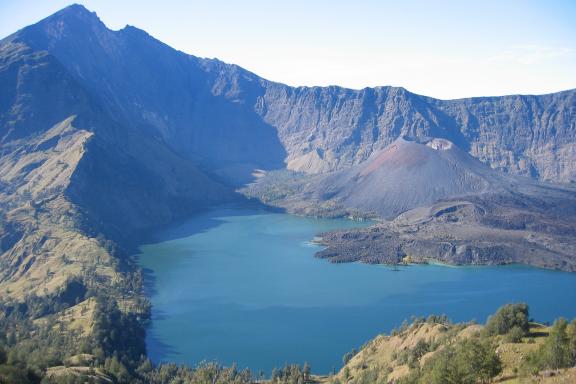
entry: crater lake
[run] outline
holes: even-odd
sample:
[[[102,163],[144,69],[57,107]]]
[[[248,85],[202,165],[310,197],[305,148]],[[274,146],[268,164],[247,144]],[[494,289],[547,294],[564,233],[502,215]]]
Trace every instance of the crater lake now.
[[[336,265],[313,256],[321,247],[311,241],[321,232],[369,224],[346,220],[318,219],[237,207],[219,207],[197,215],[185,222],[158,233],[145,245],[141,246],[140,263],[145,270],[147,292],[152,304],[151,320],[147,332],[147,349],[153,361],[196,364],[204,360],[215,360],[226,365],[237,363],[238,367],[267,372],[286,363],[310,363],[313,371],[320,374],[339,368],[344,353],[360,346],[378,334],[390,331],[412,316],[427,316],[431,314],[447,314],[454,322],[474,320],[482,323],[503,304],[513,302],[529,303],[531,316],[538,321],[547,322],[560,316],[576,318],[576,274],[515,265],[505,266],[464,266],[421,265],[399,266],[399,272],[388,266],[353,263]]]

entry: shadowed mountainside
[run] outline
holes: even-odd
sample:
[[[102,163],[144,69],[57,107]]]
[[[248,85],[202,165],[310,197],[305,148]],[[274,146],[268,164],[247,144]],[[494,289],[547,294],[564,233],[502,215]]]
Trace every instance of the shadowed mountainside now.
[[[6,39],[23,42],[35,50],[49,52],[110,111],[164,141],[182,155],[220,170],[223,175],[244,181],[254,168],[273,169],[282,167],[285,160],[289,169],[315,173],[339,169],[362,162],[401,136],[412,139],[441,138],[449,140],[490,166],[504,171],[556,182],[569,182],[575,179],[576,169],[572,160],[576,153],[576,91],[572,90],[549,95],[488,97],[444,101],[413,94],[402,88],[382,87],[353,90],[337,87],[290,87],[263,79],[237,66],[191,56],[171,48],[134,27],[128,26],[118,31],[111,31],[92,13],[75,4]]]
[[[150,362],[136,360],[145,352],[143,322],[149,308],[142,296],[142,275],[131,254],[136,240],[149,230],[185,217],[210,205],[243,199],[234,189],[258,178],[243,193],[294,212],[332,216],[354,215],[387,218],[370,228],[323,234],[326,249],[318,254],[335,262],[426,262],[429,258],[455,264],[521,262],[551,268],[576,271],[576,199],[574,189],[541,182],[570,183],[576,181],[576,90],[537,96],[514,96],[443,100],[416,95],[402,88],[381,87],[352,90],[339,87],[291,87],[266,80],[239,67],[213,59],[202,59],[177,51],[130,25],[118,31],[109,30],[95,15],[79,5],[73,5],[0,41],[0,316],[0,325],[10,332],[11,345],[41,355],[55,350],[45,335],[56,335],[60,364],[80,352],[88,358],[121,377]],[[63,319],[82,317],[80,325],[64,325]],[[57,365],[40,357],[43,369]]]
[[[168,222],[192,212],[204,205],[234,199],[231,191],[205,174],[195,165],[152,136],[142,134],[130,123],[114,117],[50,54],[33,50],[23,43],[9,40],[0,44],[0,82],[3,86],[0,120],[0,136],[2,140],[0,163],[0,213],[2,224],[0,228],[1,268],[0,287],[15,287],[25,283],[26,289],[11,289],[9,296],[41,291],[47,280],[48,293],[65,283],[66,278],[80,274],[78,261],[83,261],[97,269],[104,269],[107,277],[115,274],[113,262],[102,262],[95,254],[105,254],[108,259],[112,256],[102,246],[106,237],[123,243],[137,231]],[[101,241],[93,240],[99,234],[104,235]]]
[[[409,209],[481,191],[495,191],[510,180],[482,166],[559,182],[574,180],[575,90],[540,96],[512,96],[444,101],[416,95],[401,88],[382,87],[353,90],[336,87],[290,87],[265,80],[235,65],[194,57],[173,49],[130,25],[118,31],[109,30],[95,14],[75,4],[0,41],[0,188],[1,240],[3,275],[1,284],[14,284],[41,265],[46,267],[59,257],[36,257],[53,247],[48,238],[61,242],[65,232],[80,234],[88,239],[102,235],[97,247],[112,239],[122,250],[135,233],[166,223],[210,204],[236,199],[233,187],[251,180],[255,170],[291,169],[321,175],[302,178],[298,185],[300,204],[310,207],[310,201],[334,202],[342,208],[390,218]],[[417,143],[445,143],[452,147],[439,150]],[[402,147],[401,156],[390,154],[392,142]],[[73,256],[82,260],[80,246]],[[400,136],[414,142],[397,141]],[[324,210],[334,212],[333,205]]]

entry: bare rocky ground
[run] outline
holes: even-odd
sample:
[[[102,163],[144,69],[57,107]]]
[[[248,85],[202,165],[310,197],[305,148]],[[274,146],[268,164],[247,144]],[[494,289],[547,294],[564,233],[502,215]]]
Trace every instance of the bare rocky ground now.
[[[484,165],[445,140],[432,140],[426,143],[410,142],[400,139],[358,166],[325,175],[313,176],[298,174],[272,174],[241,190],[247,195],[298,214],[330,217],[375,218],[379,222],[369,228],[346,230],[322,234],[322,241],[327,247],[316,255],[334,262],[399,263],[425,263],[431,260],[455,265],[478,264],[503,264],[518,263],[576,272],[576,191],[572,188],[538,182],[527,178],[504,175]]]
[[[359,261],[369,263],[426,263],[432,260],[455,265],[490,265],[520,263],[541,267],[569,271],[576,271],[576,249],[574,217],[556,218],[545,212],[537,212],[512,206],[494,208],[496,196],[485,195],[476,197],[470,201],[460,200],[441,202],[425,208],[419,208],[409,211],[392,221],[377,224],[369,228],[328,233],[322,234],[322,241],[327,247],[316,255],[334,262]]]

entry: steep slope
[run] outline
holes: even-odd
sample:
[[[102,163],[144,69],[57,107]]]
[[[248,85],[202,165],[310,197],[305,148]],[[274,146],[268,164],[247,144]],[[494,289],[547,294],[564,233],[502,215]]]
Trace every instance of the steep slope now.
[[[446,140],[433,139],[424,145],[400,139],[364,163],[346,170],[301,181],[295,197],[284,199],[278,204],[294,210],[290,202],[294,200],[307,200],[310,206],[325,205],[327,201],[344,210],[354,209],[388,219],[370,228],[336,232],[323,235],[323,241],[327,247],[316,255],[334,262],[362,261],[372,263],[425,263],[431,260],[452,264],[498,264],[521,263],[556,269],[576,271],[576,189],[547,184],[520,177],[500,174],[459,150]]]
[[[523,263],[542,267],[572,271],[576,270],[576,195],[575,188],[546,184],[523,177],[502,174],[473,158],[445,139],[432,139],[422,143],[399,139],[364,162],[343,170],[320,175],[282,174],[273,173],[266,175],[242,190],[246,195],[300,214],[328,216],[370,217],[384,220],[369,228],[338,231],[321,235],[326,248],[316,255],[334,262],[401,263],[426,263],[433,260],[451,264],[496,264]]]
[[[0,260],[1,270],[0,285],[3,289],[5,299],[13,296],[22,299],[24,295],[33,293],[42,294],[50,293],[64,286],[69,277],[82,274],[80,263],[94,258],[89,264],[101,263],[94,271],[94,276],[114,277],[114,271],[110,266],[111,257],[104,249],[79,231],[79,218],[78,211],[65,195],[71,179],[86,151],[86,145],[94,134],[86,129],[80,129],[73,124],[76,114],[86,114],[90,109],[90,98],[53,57],[43,52],[35,52],[23,44],[2,44],[0,48],[0,82],[6,86],[0,114],[2,151],[0,159],[0,214],[2,225],[0,231],[1,255]]]
[[[486,332],[487,326],[474,323],[464,323],[454,324],[446,320],[444,316],[429,316],[428,320],[416,319],[410,326],[406,323],[398,330],[394,330],[391,335],[382,334],[364,344],[359,351],[353,351],[342,369],[331,377],[319,377],[318,382],[327,384],[339,382],[352,384],[369,383],[429,383],[464,382],[531,383],[573,383],[576,378],[576,367],[566,367],[559,369],[531,368],[538,353],[549,340],[554,328],[535,323],[529,323],[529,329],[524,336],[514,340],[508,335],[491,335]],[[460,345],[475,345],[474,353],[469,353],[466,358],[458,361],[456,354],[451,352],[452,364],[436,370],[436,375],[426,375],[437,359],[441,359],[443,354]],[[489,360],[483,354],[487,352],[495,354],[498,368],[492,372],[492,379],[467,378],[464,367],[466,362],[475,361],[472,373],[482,377],[482,362],[477,361],[479,356],[485,357],[484,364]],[[448,371],[455,368],[460,369],[459,374],[455,374],[455,370],[449,376]],[[483,353],[481,345],[487,346]]]
[[[399,137],[421,140],[433,137],[448,139],[493,168],[507,172],[557,182],[572,182],[575,178],[574,158],[576,138],[576,89],[549,95],[475,98],[444,101],[417,95],[400,88],[388,87],[366,88],[358,91],[335,87],[292,88],[278,84],[267,83],[266,92],[259,107],[266,121],[278,128],[280,137],[288,151],[288,168],[314,173],[338,169],[364,161],[375,152],[384,148]]]
[[[288,194],[306,206],[319,200],[321,210],[364,211],[391,218],[406,210],[489,190],[524,195],[513,204],[514,210],[531,194],[519,191],[519,182],[495,174],[464,153],[469,152],[495,168],[561,182],[574,179],[575,91],[539,96],[518,96],[442,101],[415,95],[401,88],[382,87],[357,91],[334,87],[293,88],[267,81],[239,67],[214,60],[201,59],[176,51],[132,26],[113,32],[83,6],[73,5],[0,41],[0,111],[2,227],[2,251],[7,252],[34,231],[22,222],[38,222],[39,209],[53,219],[65,213],[71,222],[70,227],[92,237],[100,233],[123,244],[134,233],[173,220],[207,204],[233,199],[231,189],[214,180],[215,175],[227,183],[240,184],[250,180],[255,169],[274,170],[286,167],[313,173],[339,171],[300,180]],[[454,144],[449,148],[433,148],[419,144],[429,142],[442,144],[447,139]],[[383,149],[400,136],[416,142],[396,141],[399,152]],[[19,254],[33,248],[20,246]],[[10,260],[22,260],[16,254]]]
[[[428,102],[437,108],[440,117],[445,116],[443,121],[453,127],[458,127],[469,144],[469,153],[493,167],[510,173],[528,176],[554,182],[573,182],[575,173],[573,160],[576,153],[576,89],[563,92],[539,96],[525,95],[463,99],[459,100],[442,101],[426,98]]]
[[[211,60],[200,59],[175,50],[153,38],[143,31],[130,26],[118,31],[110,31],[95,14],[78,5],[73,5],[7,38],[16,41],[22,41],[36,50],[46,50],[59,60],[75,78],[95,95],[107,110],[138,128],[142,132],[147,132],[165,142],[179,154],[235,179],[238,169],[247,168],[246,175],[256,168],[270,169],[282,167],[285,151],[278,139],[275,128],[264,122],[254,109],[258,94],[262,93],[261,79],[238,67]]]
[[[50,54],[32,49],[24,43],[9,39],[0,43],[0,83],[3,87],[0,109],[0,219],[0,289],[7,293],[4,298],[33,294],[44,295],[62,288],[73,277],[86,282],[101,278],[121,283],[116,257],[123,252],[113,249],[106,240],[115,240],[125,247],[138,231],[174,220],[209,204],[232,199],[232,192],[202,172],[188,160],[180,156],[158,139],[139,131],[127,122],[110,117],[107,110]]]
[[[56,324],[64,330],[55,332],[61,358],[87,349],[99,356],[90,356],[122,371],[118,355],[133,373],[145,348],[141,320],[148,306],[141,301],[142,277],[130,254],[136,236],[210,205],[237,199],[232,186],[251,180],[253,173],[279,175],[269,171],[288,168],[313,174],[271,179],[272,201],[287,202],[289,208],[303,213],[363,214],[367,211],[395,219],[363,230],[325,234],[326,249],[318,255],[335,261],[395,262],[425,262],[429,258],[451,263],[523,263],[576,271],[576,200],[573,190],[499,175],[488,167],[556,182],[575,181],[576,90],[541,96],[516,96],[442,101],[413,94],[401,88],[381,87],[356,91],[337,87],[290,87],[268,81],[236,66],[190,56],[170,48],[134,26],[111,32],[94,14],[75,4],[0,41],[0,293],[0,323],[23,349],[38,354],[55,351],[46,335],[53,335]],[[66,318],[87,310],[95,321],[68,334]],[[115,323],[102,318],[112,313]]]
[[[247,181],[253,169],[279,169],[286,163],[289,169],[315,173],[337,170],[362,162],[401,136],[421,141],[433,137],[447,139],[492,167],[508,172],[556,182],[570,182],[576,179],[576,167],[573,161],[576,149],[576,91],[572,90],[549,95],[476,98],[444,101],[413,94],[402,88],[382,87],[353,90],[337,87],[290,87],[263,79],[237,66],[190,56],[169,47],[136,28],[128,26],[118,31],[110,31],[94,14],[75,4],[8,38],[23,42],[35,49],[48,51],[61,62],[78,81],[92,91],[108,109],[137,125],[140,129],[161,138],[180,154],[200,162],[237,182]]]
[[[453,143],[443,139],[433,139],[424,144],[407,141],[401,138],[395,141],[383,150],[377,152],[366,161],[350,168],[330,174],[308,188],[318,191],[319,200],[332,199],[345,206],[377,214],[382,217],[392,218],[405,211],[412,208],[431,204],[439,200],[480,193],[499,188],[504,179],[495,172],[456,147]]]
[[[349,166],[363,161],[376,151],[382,149],[399,137],[413,138],[443,137],[463,145],[467,145],[457,128],[449,129],[439,121],[433,109],[420,97],[409,92],[402,88],[388,87],[367,88],[360,90],[352,90],[339,87],[307,87],[291,88],[277,84],[268,84],[263,100],[262,108],[265,119],[278,127],[279,133],[289,152],[288,165],[290,169],[315,173],[329,171]]]

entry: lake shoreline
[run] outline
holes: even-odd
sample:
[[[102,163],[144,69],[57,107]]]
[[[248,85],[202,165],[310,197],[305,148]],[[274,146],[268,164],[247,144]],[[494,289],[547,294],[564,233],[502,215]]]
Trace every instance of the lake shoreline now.
[[[207,211],[157,235],[160,241],[140,246],[139,265],[144,268],[146,293],[152,304],[152,315],[146,331],[148,348],[153,361],[185,363],[192,365],[202,360],[216,360],[228,365],[235,361],[242,367],[269,370],[286,362],[303,363],[308,360],[316,373],[328,373],[345,352],[382,332],[388,332],[408,317],[447,313],[454,321],[482,320],[504,302],[525,301],[534,303],[534,317],[547,321],[560,315],[576,317],[576,310],[568,305],[567,301],[576,301],[576,275],[524,266],[470,266],[422,265],[400,265],[400,273],[391,270],[390,266],[355,263],[334,264],[313,257],[318,248],[307,245],[318,234],[355,224],[345,220],[312,219],[288,214],[226,206]],[[575,296],[550,299],[552,287]],[[528,280],[533,283],[528,287],[523,282]]]

